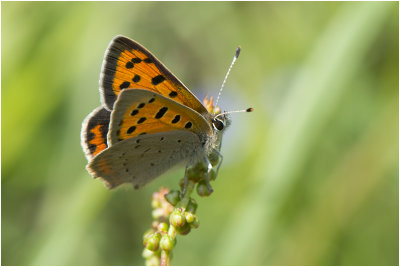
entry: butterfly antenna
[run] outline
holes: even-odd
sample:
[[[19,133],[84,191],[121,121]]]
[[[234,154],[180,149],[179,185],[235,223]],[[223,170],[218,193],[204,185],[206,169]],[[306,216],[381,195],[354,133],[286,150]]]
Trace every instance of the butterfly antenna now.
[[[215,119],[220,116],[222,116],[228,114],[235,113],[250,112],[254,111],[254,109],[252,108],[247,108],[247,109],[232,111],[225,112],[221,113],[216,116],[215,116],[214,120]]]
[[[220,89],[219,91],[215,105],[216,107],[218,103],[225,84],[231,70],[235,62],[239,56],[241,49],[239,45],[238,48],[237,48],[232,62],[226,74]],[[214,110],[214,116],[215,114],[215,108]]]

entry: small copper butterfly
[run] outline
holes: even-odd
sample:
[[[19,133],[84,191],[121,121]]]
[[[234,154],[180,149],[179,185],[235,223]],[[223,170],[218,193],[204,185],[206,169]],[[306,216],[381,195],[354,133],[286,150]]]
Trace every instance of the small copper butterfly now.
[[[102,68],[100,83],[100,90],[102,106],[97,108],[87,116],[82,125],[81,138],[81,144],[89,162],[86,168],[93,177],[103,179],[109,188],[113,188],[124,183],[132,183],[137,189],[154,179],[173,166],[181,162],[186,162],[188,167],[199,162],[205,162],[209,172],[214,166],[208,161],[211,154],[218,155],[220,165],[222,158],[219,150],[222,134],[229,122],[226,115],[213,106],[213,101],[205,98],[204,106],[182,82],[177,79],[159,60],[145,48],[136,42],[126,37],[118,36],[111,41],[105,55]],[[233,63],[241,51],[238,48]]]

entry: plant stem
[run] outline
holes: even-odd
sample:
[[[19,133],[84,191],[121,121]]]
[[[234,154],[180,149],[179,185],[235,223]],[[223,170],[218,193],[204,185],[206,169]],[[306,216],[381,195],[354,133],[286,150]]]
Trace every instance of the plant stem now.
[[[165,250],[161,250],[161,256],[160,265],[163,266],[169,266],[170,264],[170,254],[169,252]]]
[[[189,202],[190,198],[190,196],[195,186],[195,182],[189,179],[188,180],[188,181],[183,198],[180,201],[177,205],[177,207],[181,208],[186,209],[187,206]]]

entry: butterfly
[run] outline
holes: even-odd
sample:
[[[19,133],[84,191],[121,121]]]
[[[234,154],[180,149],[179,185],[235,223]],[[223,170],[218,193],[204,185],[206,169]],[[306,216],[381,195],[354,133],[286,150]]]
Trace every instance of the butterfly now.
[[[212,99],[205,99],[204,106],[188,88],[165,67],[156,57],[140,44],[124,36],[117,36],[110,43],[104,57],[100,81],[100,92],[102,105],[89,114],[83,122],[81,133],[81,144],[88,160],[87,170],[95,178],[101,178],[110,189],[114,188],[124,183],[132,183],[136,189],[146,184],[180,162],[185,162],[188,167],[203,162],[207,167],[208,174],[214,166],[208,158],[213,155],[218,157],[218,169],[223,156],[219,152],[222,134],[229,123],[229,118],[214,106]]]

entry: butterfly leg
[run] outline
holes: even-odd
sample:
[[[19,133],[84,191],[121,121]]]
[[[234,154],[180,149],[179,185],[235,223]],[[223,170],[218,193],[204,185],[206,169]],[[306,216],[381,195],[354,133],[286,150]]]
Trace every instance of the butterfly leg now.
[[[198,163],[195,166],[201,165],[207,168],[207,173],[205,179],[207,187],[210,193],[214,192],[210,184],[210,180],[214,180],[218,173],[219,169],[222,164],[223,157],[221,153],[216,149],[214,149],[212,154],[204,157],[204,161]],[[189,177],[188,176],[188,170],[194,166],[188,165],[187,165],[185,169],[185,173],[181,195],[182,199],[186,191],[188,184]],[[214,175],[212,171],[216,165],[216,170]],[[210,162],[213,161],[215,165],[214,165]]]
[[[208,158],[209,157],[205,157],[205,161],[207,165],[207,173],[206,184],[209,191],[211,194],[213,191],[213,190],[210,184],[211,172],[213,168],[213,166],[210,162]]]
[[[223,155],[216,149],[214,147],[213,154],[214,152],[217,156],[218,158],[217,169],[216,167],[216,172],[215,176],[217,176],[219,171],[219,169],[222,164],[223,159]]]
[[[188,184],[188,170],[190,167],[188,164],[185,169],[184,179],[183,186],[181,194],[181,198],[183,198],[187,188]]]

